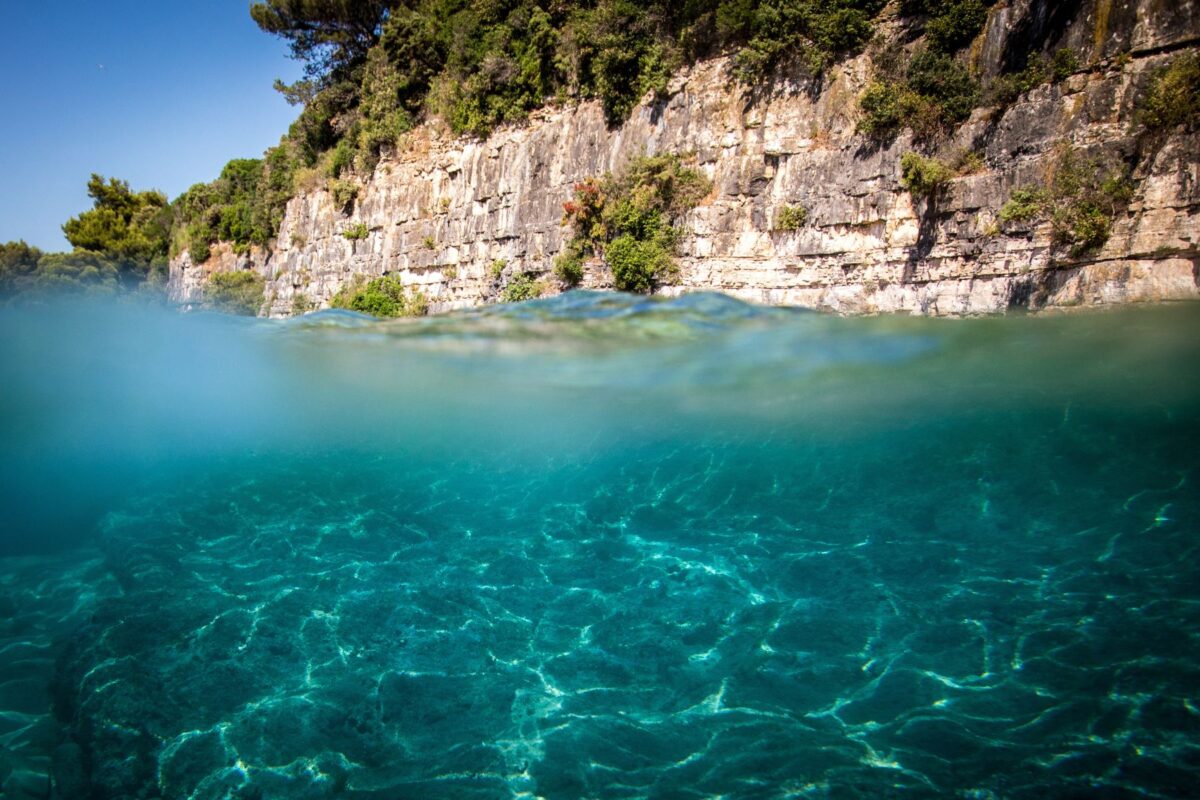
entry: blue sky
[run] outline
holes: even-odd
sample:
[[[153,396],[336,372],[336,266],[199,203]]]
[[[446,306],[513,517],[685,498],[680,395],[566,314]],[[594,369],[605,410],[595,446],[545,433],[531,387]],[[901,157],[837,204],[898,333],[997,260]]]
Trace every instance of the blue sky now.
[[[248,15],[249,0],[67,0],[53,3],[0,0],[0,22],[6,38],[0,59],[0,242],[22,239],[45,250],[70,249],[61,232],[62,222],[90,206],[85,185],[92,171],[125,179],[136,189],[157,188],[173,198],[195,182],[212,180],[231,157],[256,157],[277,141],[297,114],[271,87],[276,76],[288,81],[300,76],[302,65],[288,58],[286,43],[259,30]]]

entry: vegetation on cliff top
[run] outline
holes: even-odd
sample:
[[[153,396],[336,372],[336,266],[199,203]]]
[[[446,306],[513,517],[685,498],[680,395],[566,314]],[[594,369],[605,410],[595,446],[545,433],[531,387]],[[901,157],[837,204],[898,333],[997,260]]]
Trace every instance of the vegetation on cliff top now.
[[[739,76],[748,81],[762,81],[777,65],[794,58],[813,70],[823,69],[835,57],[861,49],[874,33],[873,18],[885,6],[884,0],[649,0],[594,0],[568,4],[551,0],[415,0],[350,4],[334,0],[269,0],[252,5],[251,15],[264,30],[289,40],[294,55],[307,63],[307,78],[295,85],[280,88],[291,98],[306,103],[307,123],[334,125],[330,133],[346,135],[368,157],[374,132],[401,129],[430,114],[442,116],[456,132],[484,134],[498,123],[519,119],[551,98],[599,98],[611,119],[619,121],[646,91],[663,89],[671,72],[684,64],[721,51],[734,51]]]
[[[286,39],[294,56],[306,64],[304,79],[275,87],[302,110],[285,137],[261,159],[232,160],[215,182],[194,186],[178,201],[171,234],[172,255],[188,251],[195,263],[206,261],[216,241],[230,241],[239,252],[275,237],[287,201],[298,189],[327,188],[338,207],[349,211],[358,188],[348,175],[370,173],[384,151],[422,120],[438,116],[455,132],[483,136],[501,123],[519,121],[549,101],[599,99],[610,122],[620,122],[647,92],[663,92],[673,70],[719,52],[733,52],[736,76],[750,84],[761,82],[786,63],[817,73],[838,58],[861,50],[874,34],[873,20],[885,0],[652,0],[595,0],[568,4],[553,0],[370,0],[356,4],[332,0],[269,0],[251,5],[251,16],[261,29]]]

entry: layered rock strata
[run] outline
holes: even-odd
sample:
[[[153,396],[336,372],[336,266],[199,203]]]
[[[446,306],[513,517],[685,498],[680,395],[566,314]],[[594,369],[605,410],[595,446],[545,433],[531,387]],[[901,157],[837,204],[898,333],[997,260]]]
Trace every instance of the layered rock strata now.
[[[1137,124],[1137,105],[1154,71],[1200,41],[1200,11],[1192,4],[1086,2],[1054,38],[1027,30],[1037,8],[1018,0],[996,7],[970,55],[983,76],[1003,70],[1024,36],[1045,47],[1069,47],[1080,55],[1080,68],[1063,81],[1035,87],[1006,109],[980,108],[939,149],[944,154],[975,152],[984,158],[978,171],[955,178],[935,201],[917,201],[899,185],[900,157],[917,146],[908,133],[881,145],[856,133],[859,95],[871,76],[870,55],[846,61],[815,83],[779,83],[752,97],[732,79],[727,58],[702,62],[676,76],[664,98],[647,97],[621,127],[609,127],[597,102],[545,109],[523,125],[500,129],[484,141],[451,137],[433,122],[415,130],[362,181],[350,213],[341,211],[324,188],[302,192],[290,202],[275,245],[240,256],[220,245],[205,265],[193,265],[186,253],[171,263],[171,297],[185,306],[200,301],[206,276],[216,270],[254,268],[267,279],[263,312],[275,317],[326,305],[347,282],[391,273],[426,295],[434,312],[498,301],[504,284],[518,273],[542,274],[553,289],[552,264],[568,238],[561,207],[577,181],[618,168],[638,153],[686,152],[713,182],[712,194],[682,219],[679,281],[661,292],[714,290],[761,303],[802,305],[848,313],[896,312],[960,314],[995,312],[1014,307],[1061,307],[1200,297],[1200,136],[1180,129],[1151,137]],[[1134,198],[1117,216],[1105,246],[1080,257],[1053,245],[1049,222],[1001,229],[996,216],[1015,188],[1042,185],[1065,148],[1118,157],[1133,165]],[[804,205],[808,223],[794,233],[771,230],[781,208]],[[588,267],[584,287],[610,287],[608,271],[598,262]],[[370,230],[365,239],[349,240],[342,233],[361,222]]]

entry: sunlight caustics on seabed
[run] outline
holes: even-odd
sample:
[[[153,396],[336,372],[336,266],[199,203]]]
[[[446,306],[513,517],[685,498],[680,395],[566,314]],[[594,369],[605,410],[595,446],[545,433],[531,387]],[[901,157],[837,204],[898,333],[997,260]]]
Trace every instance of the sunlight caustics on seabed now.
[[[846,319],[698,295],[667,301],[574,292],[531,303],[390,324],[329,311],[283,323],[95,306],[0,311],[4,509],[11,511],[0,568],[0,780],[35,781],[50,773],[81,796],[146,798],[655,797],[1178,797],[1193,792],[1200,776],[1200,453],[1200,306],[952,321],[887,317]]]

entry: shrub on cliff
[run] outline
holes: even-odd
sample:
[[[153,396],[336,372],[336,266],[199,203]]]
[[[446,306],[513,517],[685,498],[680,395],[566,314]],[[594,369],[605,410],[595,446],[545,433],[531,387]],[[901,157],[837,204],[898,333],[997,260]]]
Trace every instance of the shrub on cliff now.
[[[798,230],[806,224],[807,220],[807,209],[803,206],[783,206],[778,210],[772,229],[776,231],[785,231],[789,232]]]
[[[629,234],[624,234],[612,240],[606,247],[604,257],[612,273],[615,287],[622,291],[648,293],[662,283],[666,282],[674,275],[673,246],[659,239],[641,240]]]
[[[637,157],[618,172],[578,183],[572,200],[564,204],[564,223],[572,225],[574,235],[555,270],[566,285],[574,285],[582,276],[582,261],[592,255],[601,256],[612,272],[616,288],[627,291],[648,292],[673,278],[675,271],[674,257],[679,234],[673,223],[688,210],[696,206],[711,189],[711,183],[699,171],[685,166],[681,158],[673,154]]]
[[[980,100],[978,83],[967,68],[951,57],[929,49],[916,52],[907,68],[907,85],[912,91],[936,105],[939,114],[946,123],[957,123],[965,120]]]
[[[985,99],[988,104],[1001,107],[1005,107],[1013,103],[1023,94],[1041,85],[1051,82],[1057,83],[1066,79],[1079,68],[1079,55],[1071,48],[1060,48],[1051,56],[1040,54],[1032,55],[1023,69],[1015,72],[1003,73],[992,80],[985,91]]]
[[[315,303],[305,293],[297,291],[293,297],[291,312],[293,316],[301,316],[315,309]]]
[[[1048,189],[1028,187],[1014,191],[999,213],[1000,223],[1027,222],[1050,219],[1052,242],[1057,246],[1068,248],[1071,255],[1077,257],[1100,248],[1109,238],[1116,215],[1129,203],[1133,193],[1133,185],[1124,167],[1113,160],[1096,157],[1086,158],[1068,150],[1053,164]]]
[[[922,156],[914,152],[907,152],[902,155],[900,184],[915,198],[924,199],[933,197],[946,186],[954,176],[954,170],[936,158]]]
[[[906,88],[892,82],[873,80],[865,89],[859,99],[859,106],[862,115],[857,125],[857,132],[876,138],[890,136],[903,127],[906,116]]]
[[[1069,151],[1056,164],[1050,188],[1050,212],[1053,236],[1056,244],[1068,246],[1075,257],[1096,249],[1108,240],[1116,214],[1127,205],[1133,194],[1133,186],[1124,167],[1113,161],[1099,158],[1082,158]]]
[[[1044,213],[1048,197],[1044,190],[1027,188],[1015,190],[999,211],[998,217],[1001,224],[1021,223],[1035,220]]]
[[[252,316],[256,315],[263,304],[264,299],[265,279],[253,270],[239,270],[237,271],[215,272],[210,275],[204,290],[205,303],[217,310],[233,314]]]
[[[1177,57],[1166,67],[1156,71],[1139,103],[1138,118],[1144,126],[1152,130],[1162,130],[1184,125],[1190,130],[1200,129],[1200,53],[1192,52]]]
[[[351,181],[333,178],[327,182],[326,186],[334,205],[338,210],[344,213],[348,213],[357,197],[359,187]]]
[[[369,235],[370,231],[369,227],[363,222],[359,222],[349,227],[342,231],[342,235],[345,239],[353,241],[366,239]]]
[[[988,14],[985,4],[979,0],[926,0],[922,4],[927,13],[933,13],[925,28],[928,45],[932,48],[947,53],[952,53],[970,43],[983,28]]]
[[[202,234],[194,234],[195,228],[191,228],[190,230],[193,237],[188,246],[188,252],[192,263],[197,265],[205,263],[211,256],[211,251],[210,238]]]
[[[572,288],[577,286],[582,282],[584,275],[584,249],[579,241],[573,240],[562,253],[557,256],[554,262],[554,274],[566,288]]]
[[[512,277],[501,293],[501,300],[505,303],[521,302],[539,297],[543,294],[546,286],[531,273],[522,272]]]
[[[342,288],[332,299],[331,306],[385,318],[409,316],[422,316],[428,312],[428,303],[423,293],[416,289],[410,294],[398,276],[386,275],[363,283],[360,277],[349,285]]]

